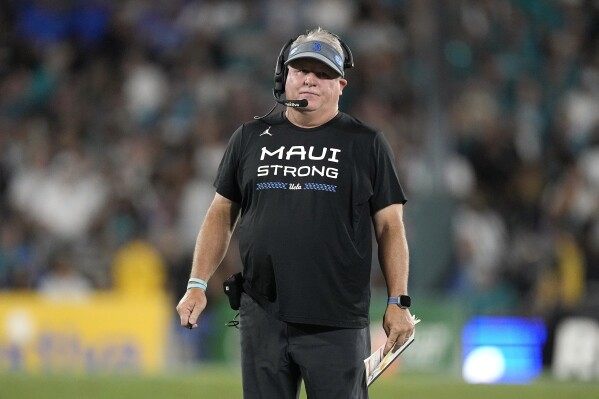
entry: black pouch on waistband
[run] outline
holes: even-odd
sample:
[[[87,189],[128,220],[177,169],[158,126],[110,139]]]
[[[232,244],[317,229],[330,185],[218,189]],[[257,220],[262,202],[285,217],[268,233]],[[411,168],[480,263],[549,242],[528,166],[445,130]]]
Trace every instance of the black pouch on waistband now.
[[[243,291],[243,277],[241,272],[232,275],[227,279],[223,283],[224,292],[227,296],[229,301],[230,307],[234,310],[238,310],[240,306],[241,295]]]

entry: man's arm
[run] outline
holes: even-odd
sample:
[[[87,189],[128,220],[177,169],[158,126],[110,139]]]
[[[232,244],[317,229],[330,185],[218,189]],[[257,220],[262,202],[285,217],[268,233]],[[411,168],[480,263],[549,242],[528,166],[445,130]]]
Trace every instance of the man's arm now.
[[[208,281],[222,261],[227,251],[232,234],[239,215],[239,205],[216,193],[201,227],[196,241],[190,277],[197,278]],[[186,291],[176,308],[180,317],[181,325],[188,328],[197,328],[197,321],[207,302],[205,291],[199,288],[191,288]]]
[[[393,204],[378,211],[373,217],[378,248],[379,260],[386,283],[388,296],[408,295],[409,254],[403,218],[403,204]],[[411,335],[414,328],[414,324],[409,310],[401,308],[395,304],[387,305],[382,326],[388,336],[384,351],[385,354],[396,346],[402,346]]]

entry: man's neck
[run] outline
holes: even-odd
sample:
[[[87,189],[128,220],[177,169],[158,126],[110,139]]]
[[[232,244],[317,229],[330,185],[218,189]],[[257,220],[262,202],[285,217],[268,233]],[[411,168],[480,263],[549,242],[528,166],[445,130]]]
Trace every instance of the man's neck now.
[[[288,120],[293,124],[299,127],[304,128],[314,128],[323,125],[333,119],[338,113],[338,109],[336,108],[328,112],[304,111],[288,107],[285,114]]]

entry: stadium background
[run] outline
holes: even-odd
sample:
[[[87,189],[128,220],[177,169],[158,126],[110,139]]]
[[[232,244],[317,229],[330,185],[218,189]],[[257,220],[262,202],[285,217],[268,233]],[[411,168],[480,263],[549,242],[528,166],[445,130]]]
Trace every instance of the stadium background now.
[[[472,317],[489,316],[541,321],[545,329],[540,348],[543,369],[551,371],[556,327],[569,316],[599,317],[599,3],[591,0],[513,0],[229,1],[5,0],[0,6],[0,373],[180,372],[217,364],[236,367],[235,330],[223,326],[232,315],[222,293],[222,280],[241,268],[234,238],[228,255],[208,287],[209,307],[198,332],[178,328],[174,308],[185,288],[195,236],[213,194],[212,181],[229,136],[239,124],[270,109],[273,67],[281,45],[307,28],[321,26],[339,34],[353,51],[356,67],[348,72],[349,84],[341,100],[342,109],[383,130],[394,149],[403,183],[409,197],[405,215],[411,251],[411,287],[415,314],[423,319],[415,345],[402,356],[401,371],[459,376],[462,370],[462,329]],[[375,258],[372,275],[374,340],[381,340],[379,321],[384,301],[384,284]]]

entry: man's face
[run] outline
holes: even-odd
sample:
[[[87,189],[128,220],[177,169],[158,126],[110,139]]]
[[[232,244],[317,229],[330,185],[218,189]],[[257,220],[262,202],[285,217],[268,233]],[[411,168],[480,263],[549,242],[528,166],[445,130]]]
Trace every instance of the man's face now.
[[[337,108],[339,99],[343,89],[347,84],[346,80],[342,78],[333,70],[325,64],[317,60],[309,58],[302,58],[291,62],[288,66],[289,69],[285,87],[286,98],[296,100],[300,100],[304,99],[308,101],[308,106],[302,110],[311,111],[322,109]]]

